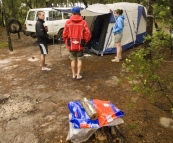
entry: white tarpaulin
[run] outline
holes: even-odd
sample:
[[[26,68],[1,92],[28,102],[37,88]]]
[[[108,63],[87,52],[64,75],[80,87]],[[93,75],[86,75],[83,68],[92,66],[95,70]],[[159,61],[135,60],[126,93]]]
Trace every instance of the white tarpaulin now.
[[[74,143],[81,143],[88,140],[99,128],[85,128],[77,129],[73,128],[74,126],[73,124],[69,122],[69,131],[67,137],[66,141],[67,140],[68,141],[72,141]],[[114,126],[124,123],[124,120],[121,118],[116,118],[118,119],[114,120],[104,126]],[[72,115],[70,113],[69,116],[69,120],[70,120]]]
[[[81,10],[81,15],[84,16],[94,16],[107,14],[112,12],[112,10],[110,8],[103,4],[92,4],[94,5],[90,5],[85,9]]]

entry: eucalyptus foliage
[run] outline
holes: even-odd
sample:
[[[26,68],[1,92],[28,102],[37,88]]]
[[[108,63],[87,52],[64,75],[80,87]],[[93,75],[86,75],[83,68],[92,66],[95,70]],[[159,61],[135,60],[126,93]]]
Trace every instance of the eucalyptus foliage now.
[[[125,2],[138,3],[144,5],[146,8],[148,5],[148,1],[150,0],[77,0],[65,0],[67,1],[61,0],[14,0],[3,0],[3,2],[5,6],[7,15],[9,19],[11,18],[15,18],[22,22],[24,22],[26,15],[27,11],[32,7],[33,8],[37,8],[46,7],[48,2],[49,6],[52,6],[52,2],[54,7],[55,6],[67,6],[67,2],[69,4],[71,3],[72,5],[77,2],[81,3],[84,2],[88,4],[101,3],[105,4],[112,3],[121,2]],[[173,11],[173,4],[172,0],[156,0],[153,6],[154,8],[154,13],[157,19],[159,17],[156,15],[162,15],[162,17],[170,19],[169,18],[169,16],[171,12],[172,9]],[[0,7],[1,14],[0,17],[2,19],[2,10]],[[0,25],[2,25],[2,21],[3,20],[0,20]]]
[[[146,95],[153,98],[152,99],[158,100],[156,99],[161,97],[159,96],[161,95],[166,98],[171,108],[170,110],[173,110],[173,102],[172,102],[170,97],[172,96],[171,93],[173,86],[173,71],[170,70],[166,71],[163,69],[169,69],[169,67],[166,67],[165,63],[165,59],[169,57],[170,56],[165,53],[166,49],[170,50],[173,46],[173,40],[171,35],[169,32],[165,32],[160,30],[161,31],[154,32],[152,36],[148,36],[144,39],[150,41],[149,47],[146,48],[140,47],[135,50],[127,57],[126,61],[123,65],[123,67],[126,71],[126,73],[122,75],[124,76],[122,77],[129,77],[126,79],[132,83],[133,83],[133,91]],[[145,58],[150,54],[150,58]]]

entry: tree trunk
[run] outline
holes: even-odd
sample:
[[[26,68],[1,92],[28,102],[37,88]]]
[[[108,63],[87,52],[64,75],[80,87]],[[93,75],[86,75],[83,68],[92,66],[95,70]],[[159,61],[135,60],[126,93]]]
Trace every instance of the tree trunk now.
[[[85,0],[83,0],[83,2],[86,8],[88,7],[88,2]]]
[[[173,0],[169,0],[169,3],[170,13],[172,17],[171,24],[170,31],[172,34],[173,26]]]
[[[14,0],[11,0],[11,8],[13,12],[12,13],[12,17],[15,18],[16,18],[15,15],[15,11]]]
[[[29,2],[26,0],[25,1],[27,5],[28,5],[31,10],[32,8],[31,1]]]
[[[148,12],[147,23],[147,27],[146,31],[148,35],[152,35],[153,27],[153,9],[152,5],[154,4],[154,0],[148,0],[148,9],[147,14]]]
[[[170,11],[172,18],[173,16],[173,1],[171,0],[169,0],[170,6]]]
[[[148,6],[147,15],[148,13],[147,20],[146,33],[146,37],[148,35],[152,36],[153,26],[153,17],[154,19],[153,14],[153,9],[152,5],[154,2],[154,0],[148,0]],[[149,45],[150,41],[148,39],[147,41],[145,41],[144,46],[146,49]]]
[[[7,33],[8,41],[9,50],[13,51],[12,42],[11,41],[10,32],[9,32],[7,24],[8,20],[6,16],[5,7],[4,2],[3,4],[3,0],[1,0],[2,2],[2,8],[5,20],[6,29]]]
[[[1,19],[0,23],[1,21],[1,26],[4,27],[5,27],[4,22],[4,16],[3,11],[1,6]]]
[[[38,7],[37,4],[37,0],[35,2],[35,7],[37,8]]]
[[[4,14],[2,9],[2,27],[5,27],[4,20]]]
[[[153,20],[154,22],[153,17],[154,19],[153,13],[153,9],[152,4],[153,4],[155,0],[148,0],[148,6],[147,15],[148,13],[147,17],[147,21],[146,32],[146,37],[148,35],[152,36],[153,28]],[[149,46],[149,45],[151,41],[150,40],[146,40],[144,43],[144,48],[150,47]],[[146,61],[147,60],[152,59],[151,54],[150,52],[149,54],[145,56]]]

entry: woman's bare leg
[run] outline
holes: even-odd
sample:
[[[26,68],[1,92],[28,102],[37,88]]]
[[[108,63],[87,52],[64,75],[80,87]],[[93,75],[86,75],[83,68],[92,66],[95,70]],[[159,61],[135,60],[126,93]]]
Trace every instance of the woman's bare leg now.
[[[117,58],[123,57],[122,56],[122,50],[121,43],[119,42],[117,43],[115,43],[117,50]]]

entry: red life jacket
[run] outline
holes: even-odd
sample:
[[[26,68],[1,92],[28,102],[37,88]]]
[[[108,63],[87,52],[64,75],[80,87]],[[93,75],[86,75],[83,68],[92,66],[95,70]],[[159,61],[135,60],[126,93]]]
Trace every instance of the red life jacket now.
[[[69,20],[68,19],[64,27],[63,35],[63,39],[65,42],[65,43],[70,51],[79,51],[83,50],[84,47],[86,42],[88,42],[90,40],[91,36],[90,30],[86,21],[84,20],[83,19],[80,15],[72,15]]]

